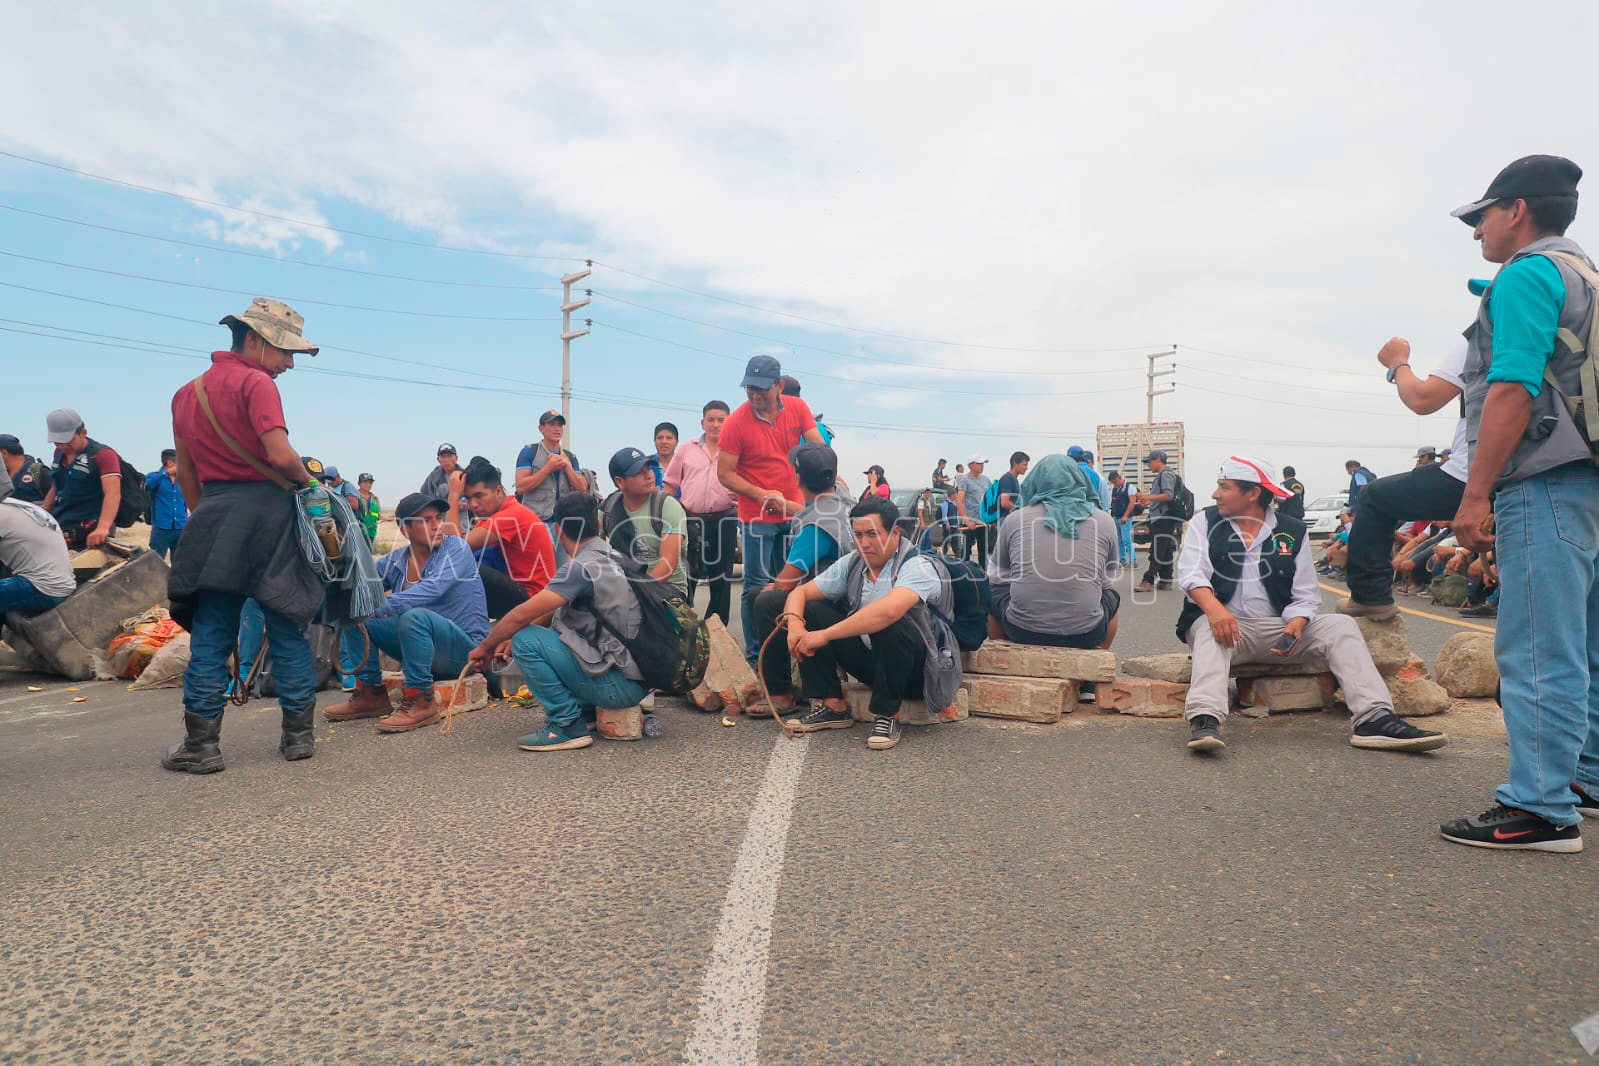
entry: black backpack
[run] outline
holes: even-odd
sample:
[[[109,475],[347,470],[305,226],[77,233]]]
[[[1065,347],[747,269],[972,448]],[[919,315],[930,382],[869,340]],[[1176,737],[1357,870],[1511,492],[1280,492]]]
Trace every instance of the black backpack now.
[[[918,550],[912,555],[920,555],[932,561],[935,567],[942,567],[950,581],[953,594],[953,614],[947,617],[930,604],[928,609],[948,625],[962,651],[976,651],[988,637],[988,621],[991,593],[984,570],[971,561],[932,554],[924,554]]]
[[[643,565],[620,553],[617,561],[628,581],[640,610],[640,625],[636,636],[628,638],[600,614],[591,601],[587,606],[599,626],[612,634],[626,647],[642,675],[644,687],[669,694],[685,693],[698,686],[704,677],[710,657],[709,637],[703,621],[670,585],[652,579]]]
[[[621,491],[616,489],[601,504],[601,514],[605,535],[609,544],[625,557],[633,559],[634,522],[626,512]],[[659,489],[653,491],[650,498],[649,519],[658,544],[665,531],[663,512],[666,493]]]
[[[151,500],[144,473],[135,468],[129,461],[118,453],[120,463],[121,489],[119,505],[113,520],[114,526],[125,527],[141,521],[149,522]],[[97,445],[85,450],[91,462],[104,445]]]
[[[1195,499],[1193,493],[1188,488],[1180,475],[1174,475],[1175,482],[1169,505],[1168,516],[1186,521],[1192,518],[1194,514]]]

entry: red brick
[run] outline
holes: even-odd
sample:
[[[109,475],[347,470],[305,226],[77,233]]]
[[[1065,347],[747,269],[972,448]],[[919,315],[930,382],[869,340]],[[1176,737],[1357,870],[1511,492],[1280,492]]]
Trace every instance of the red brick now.
[[[452,680],[434,683],[434,699],[442,711],[448,706],[451,714],[473,711],[486,707],[488,703],[486,680],[481,674],[472,674],[460,682]],[[398,699],[404,683],[402,673],[384,673],[381,679],[393,698]],[[449,703],[452,693],[456,693],[456,701],[452,707]]]
[[[957,691],[954,705],[935,715],[930,713],[925,702],[917,700],[907,700],[902,702],[898,719],[902,725],[931,725],[963,720],[968,717],[967,693],[963,691]],[[875,718],[869,707],[871,692],[870,687],[857,682],[848,682],[843,687],[845,700],[855,721],[870,722]]]
[[[596,713],[597,734],[602,738],[613,740],[638,740],[643,738],[643,712],[637,704],[626,708],[597,708]]]
[[[1189,685],[1169,682],[1118,678],[1113,682],[1101,682],[1096,687],[1096,706],[1103,711],[1112,711],[1146,717],[1182,717]]]
[[[973,715],[1043,723],[1058,722],[1062,714],[1076,709],[1077,683],[1072,681],[1021,677],[1000,677],[974,675],[966,677],[961,686],[968,699],[968,712]]]

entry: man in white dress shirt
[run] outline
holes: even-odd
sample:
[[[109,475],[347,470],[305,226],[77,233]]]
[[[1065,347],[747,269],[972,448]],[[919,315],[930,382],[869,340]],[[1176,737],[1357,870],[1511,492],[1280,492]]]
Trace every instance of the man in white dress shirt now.
[[[1449,741],[1445,734],[1419,730],[1394,713],[1390,693],[1374,665],[1356,622],[1346,615],[1319,615],[1321,598],[1302,521],[1273,511],[1274,501],[1291,495],[1277,483],[1275,468],[1257,458],[1233,455],[1221,464],[1212,506],[1197,513],[1188,523],[1176,569],[1178,585],[1187,596],[1178,624],[1178,636],[1192,647],[1192,677],[1184,711],[1192,732],[1187,746],[1198,753],[1225,748],[1219,730],[1229,711],[1228,682],[1233,663],[1296,663],[1311,658],[1324,659],[1340,683],[1353,718],[1352,746],[1416,752],[1440,747]]]

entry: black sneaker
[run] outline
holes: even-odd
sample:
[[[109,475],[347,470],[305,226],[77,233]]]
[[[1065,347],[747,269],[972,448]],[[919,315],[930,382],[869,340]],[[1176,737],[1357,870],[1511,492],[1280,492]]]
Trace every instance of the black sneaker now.
[[[867,746],[874,750],[887,750],[897,745],[901,737],[901,726],[896,718],[879,716],[874,719],[873,729],[867,740]]]
[[[1510,808],[1499,804],[1479,815],[1443,824],[1440,828],[1444,838],[1456,843],[1491,849],[1538,850],[1563,853],[1575,853],[1584,850],[1578,825],[1560,827],[1519,809]]]
[[[1496,617],[1497,610],[1496,605],[1484,603],[1479,605],[1461,608],[1458,612],[1462,617]]]
[[[1584,817],[1592,819],[1599,819],[1599,799],[1573,783],[1572,790],[1577,796],[1577,811]]]
[[[1396,714],[1390,712],[1362,723],[1355,728],[1350,738],[1350,744],[1358,748],[1407,751],[1428,751],[1444,746],[1450,741],[1445,733],[1422,730],[1412,725]]]
[[[830,729],[845,729],[853,727],[854,719],[848,711],[835,711],[818,700],[812,702],[810,710],[801,715],[787,720],[784,725],[789,731],[805,733]]]
[[[1190,738],[1187,745],[1190,750],[1199,751],[1208,751],[1222,749],[1227,746],[1220,736],[1220,722],[1215,716],[1201,714],[1190,720]]]

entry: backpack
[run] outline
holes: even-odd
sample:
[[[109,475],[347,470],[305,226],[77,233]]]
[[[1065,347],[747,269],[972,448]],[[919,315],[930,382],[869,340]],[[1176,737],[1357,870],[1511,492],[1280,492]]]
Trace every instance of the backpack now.
[[[608,543],[625,557],[636,560],[632,551],[635,532],[632,521],[626,511],[621,491],[616,489],[601,504],[601,515],[605,535]],[[666,494],[658,489],[651,492],[649,508],[649,519],[658,543],[665,533],[663,511]]]
[[[895,560],[893,574],[894,579],[905,562],[917,556],[927,559],[950,585],[952,593],[953,611],[947,615],[930,603],[926,603],[929,612],[949,627],[961,651],[976,651],[988,636],[987,622],[990,602],[990,590],[984,570],[970,561],[924,552],[914,547]],[[861,574],[859,580],[863,584],[865,563],[857,553],[853,567],[854,571]],[[852,573],[850,579],[853,584],[856,575]]]
[[[709,636],[704,622],[670,586],[650,578],[644,565],[624,556],[616,560],[626,576],[640,610],[640,624],[637,634],[631,640],[613,626],[590,604],[590,610],[598,625],[618,639],[627,649],[642,676],[646,688],[670,694],[685,693],[699,685],[704,677],[710,657]]]
[[[998,520],[1000,508],[1000,485],[998,481],[993,481],[987,488],[979,505],[977,517],[980,522],[987,524],[992,524]]]
[[[144,474],[118,453],[120,465],[121,486],[120,501],[112,523],[116,526],[125,527],[141,521],[148,522],[151,505],[151,501]],[[91,462],[104,445],[98,445],[85,451]]]
[[[1194,514],[1195,499],[1193,493],[1188,488],[1180,475],[1175,475],[1175,482],[1168,510],[1168,516],[1186,521],[1192,518]]]
[[[1581,438],[1589,445],[1591,462],[1599,466],[1599,307],[1591,316],[1585,347],[1586,357],[1579,370],[1578,395],[1566,396],[1552,370],[1546,362],[1544,374],[1545,381],[1563,401]],[[1599,301],[1599,274],[1579,256],[1566,252],[1545,252],[1546,257],[1559,260],[1568,266],[1594,290],[1595,299]],[[1561,330],[1560,340],[1574,352],[1584,350],[1584,339],[1575,337],[1569,330]]]

